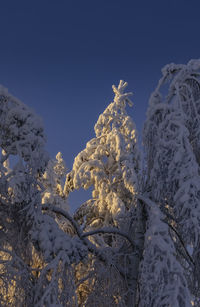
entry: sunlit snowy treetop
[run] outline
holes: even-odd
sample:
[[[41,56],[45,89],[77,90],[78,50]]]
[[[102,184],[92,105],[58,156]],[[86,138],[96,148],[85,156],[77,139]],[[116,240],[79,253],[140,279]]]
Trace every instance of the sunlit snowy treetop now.
[[[113,90],[115,95],[114,99],[100,116],[95,126],[95,131],[96,137],[91,140],[86,144],[86,148],[78,154],[74,161],[72,171],[68,176],[66,183],[66,192],[70,187],[74,189],[94,187],[92,194],[93,198],[93,208],[98,208],[99,214],[105,214],[102,212],[109,212],[114,219],[133,203],[136,192],[138,188],[138,175],[140,167],[140,160],[139,151],[137,147],[137,141],[135,125],[131,118],[126,111],[126,103],[132,105],[129,98],[131,93],[124,93],[127,83],[121,80],[117,89],[114,85]]]

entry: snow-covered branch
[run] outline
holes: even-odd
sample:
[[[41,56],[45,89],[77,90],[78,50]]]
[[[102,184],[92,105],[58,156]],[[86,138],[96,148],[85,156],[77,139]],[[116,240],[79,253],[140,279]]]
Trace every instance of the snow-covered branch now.
[[[127,240],[128,240],[131,245],[134,251],[135,247],[135,245],[133,241],[127,233],[123,232],[118,229],[113,228],[109,228],[105,227],[106,228],[102,228],[90,231],[87,232],[82,234],[82,237],[86,237],[91,236],[97,234],[113,234],[118,235],[123,237]]]

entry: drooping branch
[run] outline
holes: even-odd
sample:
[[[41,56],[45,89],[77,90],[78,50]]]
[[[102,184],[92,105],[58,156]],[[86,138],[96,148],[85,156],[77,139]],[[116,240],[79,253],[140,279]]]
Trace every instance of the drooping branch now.
[[[173,232],[174,232],[179,240],[180,243],[187,256],[187,257],[193,265],[195,265],[194,261],[191,256],[188,252],[185,246],[185,244],[183,240],[180,235],[173,226],[166,221],[167,220],[162,218],[161,221],[167,224],[169,228],[171,228]],[[149,207],[156,206],[156,205],[153,201],[148,198],[145,197],[141,195],[138,195],[138,199],[142,201]]]
[[[63,209],[57,207],[52,205],[42,205],[42,210],[49,210],[55,213],[57,213],[61,215],[67,219],[71,224],[79,237],[80,239],[82,236],[82,232],[78,224],[77,223],[71,216],[68,212]]]
[[[105,255],[100,251],[102,250],[97,249],[95,245],[88,239],[86,238],[90,235],[93,235],[99,233],[111,233],[119,235],[127,239],[133,248],[134,250],[135,246],[135,245],[129,236],[126,234],[117,229],[105,228],[88,232],[87,233],[83,233],[76,221],[70,215],[68,212],[62,209],[52,205],[47,205],[47,204],[42,206],[43,211],[44,210],[49,210],[55,213],[57,213],[61,215],[67,219],[71,224],[79,237],[87,247],[89,251],[90,252],[99,258],[102,262],[107,263],[108,261]],[[121,269],[116,265],[120,274],[125,278],[125,274],[122,269]]]
[[[57,213],[61,215],[67,219],[71,224],[76,232],[78,236],[83,242],[87,247],[90,252],[98,257],[101,261],[106,262],[107,262],[107,260],[103,254],[97,249],[95,245],[90,242],[86,237],[83,237],[83,233],[79,226],[76,222],[70,215],[69,213],[62,209],[52,205],[43,205],[42,208],[44,210],[49,210],[55,213]]]
[[[115,234],[123,237],[128,240],[134,250],[135,246],[135,245],[131,239],[127,234],[123,232],[118,229],[114,228],[103,228],[94,230],[84,233],[83,233],[82,237],[87,237],[93,235],[102,233],[107,234]]]
[[[180,243],[181,243],[181,245],[183,248],[187,256],[191,263],[195,266],[195,265],[194,261],[189,253],[186,248],[184,242],[181,237],[179,233],[178,233],[174,227],[165,220],[161,220],[164,222],[171,228],[178,238]]]

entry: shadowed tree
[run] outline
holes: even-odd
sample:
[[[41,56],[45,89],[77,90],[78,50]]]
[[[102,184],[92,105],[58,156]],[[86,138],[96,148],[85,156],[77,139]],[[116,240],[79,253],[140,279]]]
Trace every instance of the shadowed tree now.
[[[144,140],[147,165],[146,169],[147,175],[147,184],[146,188],[149,198],[155,202],[163,213],[170,228],[170,235],[174,242],[176,257],[184,269],[183,274],[187,279],[187,286],[190,292],[198,300],[194,303],[198,305],[199,291],[199,279],[198,275],[199,265],[199,240],[200,218],[200,184],[198,154],[199,150],[199,101],[200,97],[199,93],[199,76],[200,62],[193,60],[186,65],[180,65],[170,64],[163,68],[163,76],[159,82],[157,87],[151,97],[144,130]],[[163,95],[163,86],[168,86],[167,95]]]

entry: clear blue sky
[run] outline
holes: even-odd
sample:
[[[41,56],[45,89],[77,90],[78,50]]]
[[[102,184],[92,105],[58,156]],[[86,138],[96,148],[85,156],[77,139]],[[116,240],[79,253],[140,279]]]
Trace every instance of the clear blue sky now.
[[[0,2],[0,83],[9,89],[11,93],[31,107],[43,118],[46,134],[48,139],[47,148],[53,158],[58,151],[62,152],[69,170],[75,156],[84,147],[86,142],[94,136],[93,127],[99,115],[111,101],[113,96],[111,86],[123,79],[129,83],[129,90],[134,92],[134,107],[129,109],[129,114],[134,118],[140,134],[148,103],[148,98],[161,75],[160,70],[166,64],[171,62],[185,63],[192,58],[200,58],[200,0],[137,0],[36,0],[32,1],[22,0],[6,0]]]

